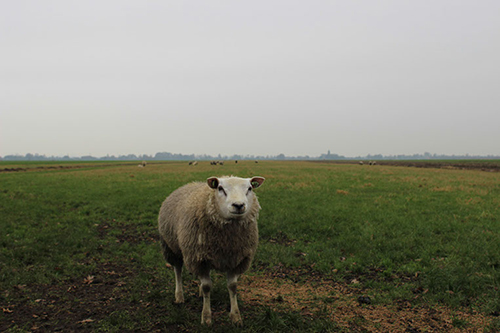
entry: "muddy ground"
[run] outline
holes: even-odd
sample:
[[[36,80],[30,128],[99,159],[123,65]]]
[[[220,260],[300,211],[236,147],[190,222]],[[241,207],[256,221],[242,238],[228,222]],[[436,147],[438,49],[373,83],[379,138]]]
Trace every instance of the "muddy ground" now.
[[[359,287],[366,279],[380,279],[375,268],[360,274],[347,275],[342,281],[336,281],[306,265],[297,269],[290,269],[282,265],[271,267],[255,261],[250,273],[242,276],[239,285],[240,308],[244,321],[254,319],[263,309],[271,309],[279,313],[291,312],[299,315],[306,321],[313,321],[318,318],[331,320],[345,332],[485,332],[499,313],[485,314],[469,310],[452,309],[437,305],[429,305],[419,300],[426,291],[415,289],[413,299],[398,300],[390,304],[374,304],[368,295],[370,291]],[[90,275],[72,277],[54,284],[44,285],[18,285],[8,290],[0,290],[0,308],[3,313],[0,317],[0,332],[22,328],[36,332],[93,332],[104,320],[115,324],[124,318],[116,317],[116,313],[126,313],[133,318],[146,318],[138,331],[147,332],[192,332],[185,323],[165,324],[157,314],[168,314],[172,309],[159,300],[169,299],[173,302],[174,280],[167,285],[160,281],[157,272],[150,272],[149,287],[142,289],[140,299],[130,297],[133,277],[139,272],[148,273],[133,260],[126,262],[105,262],[89,257],[87,264],[93,263],[96,267]],[[104,223],[97,228],[103,237],[114,228],[118,228],[121,232],[116,241],[134,243],[140,242],[157,243],[157,236],[153,233],[139,233],[134,226]],[[185,280],[186,303],[182,307],[195,314],[200,314],[202,303],[198,296],[198,283],[193,280]],[[223,319],[228,315],[227,302],[212,302],[214,322],[225,325]],[[398,280],[412,281],[413,276],[399,276]],[[281,243],[287,241],[282,239],[264,240]]]
[[[369,165],[369,161],[362,161],[364,166],[371,166],[382,165],[406,167],[427,168],[447,169],[454,170],[476,170],[488,172],[500,172],[500,160],[494,162],[488,161],[481,161],[477,160],[464,162],[451,160],[447,161],[425,161],[427,160],[409,161],[405,160],[397,161],[389,160],[391,161],[377,160],[374,165]],[[360,161],[348,160],[324,160],[322,161],[313,161],[315,162],[341,164],[359,164]]]
[[[400,300],[388,305],[372,305],[361,289],[353,287],[352,283],[338,283],[307,271],[290,271],[283,267],[276,267],[255,276],[244,275],[239,285],[240,308],[244,319],[248,320],[255,315],[255,311],[268,307],[276,311],[299,313],[307,321],[314,321],[319,312],[322,319],[326,316],[347,332],[483,332],[494,317],[475,312],[455,310],[440,306],[415,305],[412,300]],[[93,331],[99,322],[113,316],[117,312],[124,311],[133,317],[137,314],[150,318],[140,331],[147,332],[182,332],[191,331],[182,324],[171,324],[167,326],[159,320],[157,314],[168,313],[168,309],[147,298],[151,290],[144,290],[143,299],[129,302],[128,294],[127,278],[135,274],[133,268],[105,262],[96,269],[93,275],[70,280],[56,285],[19,285],[12,291],[1,291],[12,301],[0,303],[5,319],[0,325],[0,331],[23,327],[36,332],[54,332]],[[196,282],[189,281],[186,290],[186,305],[181,305],[194,313],[201,313],[201,300],[197,296],[198,287]],[[221,317],[227,316],[228,309],[223,305],[212,305],[215,324],[222,321]],[[162,296],[172,298],[173,284],[169,286],[159,285],[152,275],[150,282],[152,287],[162,290]],[[467,323],[467,327],[456,327],[454,321],[458,319]],[[311,275],[304,281],[304,273]],[[300,282],[294,282],[297,278]]]
[[[77,169],[97,167],[105,167],[128,166],[132,166],[137,164],[135,163],[125,163],[103,164],[99,164],[83,164],[53,165],[35,166],[29,167],[31,166],[15,167],[8,167],[0,168],[0,172],[18,172],[35,171],[58,170]],[[18,163],[22,165],[22,162]]]

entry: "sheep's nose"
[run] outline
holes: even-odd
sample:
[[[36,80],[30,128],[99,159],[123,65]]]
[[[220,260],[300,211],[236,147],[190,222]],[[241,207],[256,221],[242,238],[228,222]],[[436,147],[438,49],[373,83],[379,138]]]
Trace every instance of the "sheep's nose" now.
[[[243,203],[233,203],[232,205],[236,210],[240,212],[240,211],[244,211],[245,207],[245,204]]]

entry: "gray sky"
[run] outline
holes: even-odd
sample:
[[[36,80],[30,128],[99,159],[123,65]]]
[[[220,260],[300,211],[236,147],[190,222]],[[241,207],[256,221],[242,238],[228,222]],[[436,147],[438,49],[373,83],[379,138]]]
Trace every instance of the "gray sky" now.
[[[500,155],[500,1],[469,0],[305,1],[278,0],[254,1],[136,1],[0,0],[0,155],[35,153],[50,155],[152,154],[164,151],[189,154],[296,155],[318,156],[328,150],[343,155],[436,153]]]

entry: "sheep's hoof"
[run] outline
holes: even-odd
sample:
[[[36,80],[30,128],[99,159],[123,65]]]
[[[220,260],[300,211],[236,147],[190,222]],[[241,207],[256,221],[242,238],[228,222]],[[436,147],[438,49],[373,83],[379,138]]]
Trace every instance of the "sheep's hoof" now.
[[[212,324],[211,316],[206,317],[202,315],[201,324],[204,325],[211,326]]]
[[[184,296],[182,295],[176,295],[175,299],[175,303],[177,304],[181,304],[184,303]]]
[[[229,314],[232,323],[237,326],[241,327],[243,325],[241,317],[239,313],[230,313],[230,316]]]

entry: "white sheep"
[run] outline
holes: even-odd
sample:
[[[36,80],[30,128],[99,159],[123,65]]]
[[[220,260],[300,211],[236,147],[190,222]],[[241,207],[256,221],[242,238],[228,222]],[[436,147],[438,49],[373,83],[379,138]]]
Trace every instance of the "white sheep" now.
[[[218,178],[212,177],[207,179],[207,183],[201,182],[190,183],[172,192],[162,204],[159,215],[159,226],[160,240],[166,261],[173,265],[176,283],[175,292],[175,303],[184,303],[181,272],[184,263],[190,272],[199,277],[200,281],[200,296],[203,296],[203,307],[201,319],[202,324],[211,325],[210,292],[212,285],[210,277],[210,270],[214,269],[218,271],[227,273],[227,286],[230,298],[230,318],[234,324],[242,325],[242,320],[238,307],[236,294],[238,277],[248,269],[255,254],[258,243],[258,230],[257,223],[260,207],[258,200],[253,190],[261,185],[264,181],[263,177],[241,178],[231,176]]]

